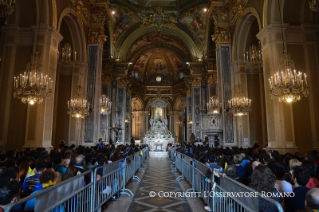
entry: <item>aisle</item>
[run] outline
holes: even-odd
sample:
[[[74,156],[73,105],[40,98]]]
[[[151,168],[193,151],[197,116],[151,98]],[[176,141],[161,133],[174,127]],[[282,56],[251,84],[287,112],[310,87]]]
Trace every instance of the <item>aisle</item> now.
[[[167,152],[154,152],[150,152],[150,157],[147,168],[145,169],[145,173],[139,172],[136,174],[141,178],[141,182],[132,181],[126,186],[135,194],[132,198],[122,194],[118,200],[110,203],[104,212],[114,211],[125,212],[183,212],[181,211],[190,212],[194,211],[199,212],[205,212],[203,203],[197,198],[173,197],[175,196],[167,197],[160,197],[157,195],[164,195],[170,194],[166,192],[181,192],[186,191],[190,185],[183,180],[179,183],[174,179],[179,175],[177,172],[171,173],[171,168]],[[150,197],[150,192],[155,192],[156,196],[154,197]]]
[[[134,211],[142,212],[146,211],[153,212],[167,211],[168,212],[181,211],[190,212],[192,211],[186,199],[187,198],[162,197],[162,198],[158,196],[170,195],[163,192],[182,192],[178,182],[175,181],[176,177],[170,172],[171,170],[167,152],[151,152],[150,158],[148,166],[132,202],[128,210],[130,212],[136,212]],[[156,195],[155,197],[150,197],[150,192]]]

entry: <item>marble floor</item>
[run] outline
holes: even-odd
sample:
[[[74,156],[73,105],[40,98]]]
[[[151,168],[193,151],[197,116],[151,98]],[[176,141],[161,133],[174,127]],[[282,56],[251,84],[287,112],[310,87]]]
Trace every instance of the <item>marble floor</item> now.
[[[135,195],[130,197],[126,195],[121,195],[116,201],[110,202],[104,212],[112,211],[129,212],[176,212],[181,211],[190,212],[194,211],[199,212],[203,212],[205,211],[203,202],[198,198],[175,197],[167,192],[182,192],[187,190],[190,186],[184,179],[179,182],[175,181],[175,180],[179,173],[171,173],[171,168],[167,152],[158,152],[150,151],[150,158],[144,173],[138,172],[137,176],[139,176],[142,182],[138,182],[135,180],[131,181],[127,186]],[[150,195],[156,195],[153,197]]]

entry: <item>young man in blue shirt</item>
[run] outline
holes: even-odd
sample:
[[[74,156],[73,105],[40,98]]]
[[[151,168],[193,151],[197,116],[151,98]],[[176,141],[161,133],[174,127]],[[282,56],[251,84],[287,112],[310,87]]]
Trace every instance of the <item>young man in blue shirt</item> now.
[[[26,192],[30,193],[37,190],[41,190],[43,189],[42,185],[39,180],[39,178],[40,174],[44,171],[47,166],[47,162],[43,160],[40,160],[36,162],[36,174],[25,179],[23,183],[23,191]]]

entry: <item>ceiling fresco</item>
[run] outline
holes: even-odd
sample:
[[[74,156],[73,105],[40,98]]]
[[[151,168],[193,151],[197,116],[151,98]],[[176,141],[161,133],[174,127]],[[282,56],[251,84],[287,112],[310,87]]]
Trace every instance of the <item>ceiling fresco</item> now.
[[[182,20],[182,23],[189,27],[193,32],[194,33],[199,37],[203,44],[205,41],[206,22],[206,11],[202,10],[201,11],[197,11],[193,13],[193,15],[188,16]]]
[[[134,64],[133,70],[134,74],[134,78],[141,83],[146,84],[171,85],[177,83],[183,79],[184,73],[186,68],[185,63],[176,53],[168,51],[164,49],[155,49],[142,54],[139,58]],[[159,76],[163,79],[159,82],[156,82],[156,76]]]

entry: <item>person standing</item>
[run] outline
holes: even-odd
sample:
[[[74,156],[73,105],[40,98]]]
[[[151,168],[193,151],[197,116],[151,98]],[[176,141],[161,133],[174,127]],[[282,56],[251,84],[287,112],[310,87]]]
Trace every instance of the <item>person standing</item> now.
[[[98,142],[97,147],[103,148],[104,145],[103,142],[102,138],[99,138]]]

